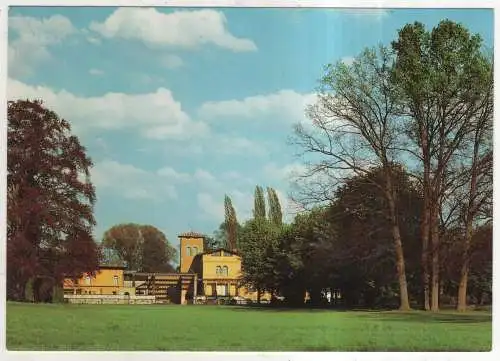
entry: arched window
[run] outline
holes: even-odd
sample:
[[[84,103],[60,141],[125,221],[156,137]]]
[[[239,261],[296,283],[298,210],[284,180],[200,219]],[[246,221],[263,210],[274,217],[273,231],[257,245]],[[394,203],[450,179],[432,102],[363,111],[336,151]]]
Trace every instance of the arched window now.
[[[193,247],[193,255],[197,255],[198,253],[198,248],[197,247]]]
[[[113,277],[113,286],[118,286],[118,277],[119,276],[115,275]]]
[[[85,284],[87,285],[91,285],[91,280],[90,276],[87,275],[85,278]]]
[[[191,247],[187,246],[186,250],[188,250],[186,252],[187,256],[191,256]]]
[[[217,266],[216,269],[216,273],[217,275],[221,275],[222,274],[222,270],[220,266]]]
[[[222,273],[224,276],[228,276],[228,266],[223,266]]]

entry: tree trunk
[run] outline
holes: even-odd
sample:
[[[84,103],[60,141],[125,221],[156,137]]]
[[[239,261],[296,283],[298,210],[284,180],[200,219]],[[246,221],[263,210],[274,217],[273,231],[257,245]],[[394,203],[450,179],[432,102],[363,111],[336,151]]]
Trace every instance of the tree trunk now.
[[[429,256],[428,252],[429,238],[429,229],[430,231],[429,222],[430,218],[429,209],[429,202],[428,197],[424,196],[424,205],[422,217],[421,231],[422,247],[421,263],[422,267],[423,296],[424,297],[423,302],[424,310],[429,311],[430,309],[429,280]]]
[[[404,255],[400,231],[397,216],[395,201],[392,190],[392,183],[389,175],[387,175],[386,184],[386,194],[389,207],[392,232],[396,257],[396,263],[398,282],[399,283],[400,305],[399,309],[403,311],[410,310],[408,291],[405,269],[405,264]]]
[[[468,276],[470,265],[469,254],[472,235],[472,222],[468,222],[467,227],[466,234],[464,238],[464,246],[462,258],[462,262],[458,292],[457,311],[464,312],[467,308],[467,288]]]
[[[420,136],[422,149],[424,170],[423,177],[423,198],[424,204],[421,229],[422,249],[422,276],[424,299],[424,308],[426,311],[430,310],[430,298],[429,291],[430,293],[429,284],[430,279],[429,272],[429,238],[431,218],[430,220],[431,213],[430,194],[430,164],[431,166],[429,150],[427,129],[420,122]]]
[[[439,311],[439,274],[440,270],[439,257],[439,207],[437,202],[433,202],[435,203],[431,205],[432,209],[430,220],[431,226],[430,232],[431,240],[432,261],[431,265],[432,269],[431,286],[431,311],[435,312]]]

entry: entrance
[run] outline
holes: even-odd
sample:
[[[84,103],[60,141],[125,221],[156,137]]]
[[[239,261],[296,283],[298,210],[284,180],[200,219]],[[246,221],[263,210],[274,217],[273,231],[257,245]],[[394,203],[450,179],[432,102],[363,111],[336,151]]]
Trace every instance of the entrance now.
[[[228,294],[228,285],[226,284],[219,285],[219,283],[216,287],[218,297],[219,296],[227,296]]]

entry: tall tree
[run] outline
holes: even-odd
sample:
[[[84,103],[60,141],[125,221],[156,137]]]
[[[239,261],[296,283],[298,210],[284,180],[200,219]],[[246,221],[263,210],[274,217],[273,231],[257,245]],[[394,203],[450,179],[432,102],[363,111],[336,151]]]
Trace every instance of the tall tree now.
[[[404,255],[395,196],[393,165],[398,161],[396,157],[397,153],[392,151],[399,144],[400,120],[397,116],[397,92],[391,80],[392,55],[388,49],[382,46],[377,49],[367,49],[350,65],[341,62],[328,65],[320,83],[318,101],[308,108],[308,115],[313,124],[305,127],[301,124],[297,125],[295,131],[295,141],[303,151],[303,155],[311,155],[314,160],[308,163],[309,169],[303,177],[306,185],[314,185],[306,196],[312,196],[316,200],[332,200],[334,186],[346,179],[352,174],[367,175],[371,167],[381,167],[383,177],[369,180],[382,191],[387,201],[387,215],[391,222],[390,226],[395,254],[394,257],[399,285],[400,309],[406,310],[410,309],[406,276]]]
[[[422,259],[424,271],[424,289],[427,295],[430,274],[431,303],[425,307],[435,311],[439,310],[439,282],[440,216],[446,191],[450,188],[450,181],[454,162],[467,136],[474,129],[473,120],[485,105],[482,96],[488,87],[489,71],[488,61],[481,49],[481,38],[477,35],[471,36],[466,28],[449,20],[443,20],[430,32],[426,31],[424,25],[420,23],[408,24],[400,30],[398,40],[392,43],[397,55],[394,76],[404,105],[403,114],[412,118],[407,133],[410,144],[405,150],[409,151],[422,166],[423,172],[419,172],[422,181],[425,210],[422,219]],[[427,272],[430,257],[431,272]]]
[[[116,225],[106,231],[103,237],[103,246],[115,251],[119,257],[121,261],[125,262],[128,269],[147,272],[171,272],[173,269],[170,263],[176,256],[176,249],[170,245],[164,233],[159,230],[155,227],[148,225],[141,225],[129,223]]]
[[[38,279],[51,279],[54,284],[59,284],[65,276],[78,277],[85,272],[94,272],[98,264],[98,251],[92,236],[92,229],[95,224],[93,213],[93,207],[95,200],[95,190],[90,181],[89,170],[92,166],[92,162],[76,136],[72,135],[69,122],[61,118],[54,112],[44,107],[41,101],[20,100],[8,102],[8,145],[7,170],[8,208],[7,221],[7,298],[19,300],[23,298],[25,286],[29,280],[34,280],[33,284],[39,284]]]
[[[254,206],[253,213],[254,219],[260,219],[264,220],[266,217],[266,212],[265,199],[263,190],[261,186],[256,186],[255,190],[254,199]]]
[[[267,187],[267,192],[269,220],[271,221],[271,223],[277,226],[281,226],[283,223],[283,216],[280,202],[277,194],[275,190],[271,187]]]
[[[227,247],[231,250],[237,249],[237,236],[238,224],[235,210],[232,204],[232,202],[229,196],[225,195],[224,203],[225,213],[225,228],[227,236]]]

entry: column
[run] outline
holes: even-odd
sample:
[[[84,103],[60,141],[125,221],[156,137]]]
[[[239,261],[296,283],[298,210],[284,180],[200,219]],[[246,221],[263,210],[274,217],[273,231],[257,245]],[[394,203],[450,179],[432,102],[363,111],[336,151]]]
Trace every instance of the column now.
[[[194,276],[193,297],[193,304],[196,304],[197,290],[197,275],[195,272]]]

